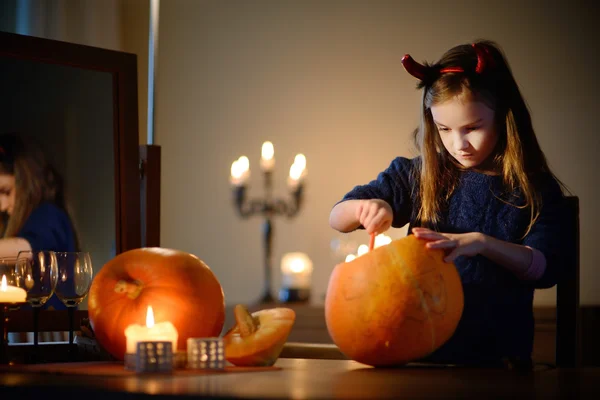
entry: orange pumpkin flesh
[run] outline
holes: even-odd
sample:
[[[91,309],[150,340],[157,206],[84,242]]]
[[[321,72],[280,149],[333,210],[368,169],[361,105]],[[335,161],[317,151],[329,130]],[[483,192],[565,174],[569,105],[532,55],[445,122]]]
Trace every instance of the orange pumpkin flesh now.
[[[148,306],[152,306],[155,322],[170,321],[178,331],[178,351],[185,351],[188,337],[216,337],[221,332],[225,318],[225,306],[223,290],[215,275],[205,263],[193,255],[182,251],[160,248],[143,248],[127,251],[118,255],[103,266],[93,280],[89,294],[88,307],[89,319],[99,344],[118,360],[123,360],[126,348],[125,328],[131,324],[145,325]]]
[[[278,358],[293,326],[295,319],[295,312],[291,309],[282,307],[260,310],[250,314],[244,305],[236,305],[235,309],[236,325],[223,336],[224,343],[225,357],[227,361],[237,366],[272,366]]]
[[[349,262],[338,264],[330,275],[325,302],[325,314],[328,331],[333,341],[345,355],[354,360],[372,366],[394,366],[417,360],[431,353],[447,341],[453,334],[461,317],[464,304],[462,286],[459,275],[453,263],[443,262],[444,251],[425,249],[425,242],[410,235],[384,246],[379,247]]]

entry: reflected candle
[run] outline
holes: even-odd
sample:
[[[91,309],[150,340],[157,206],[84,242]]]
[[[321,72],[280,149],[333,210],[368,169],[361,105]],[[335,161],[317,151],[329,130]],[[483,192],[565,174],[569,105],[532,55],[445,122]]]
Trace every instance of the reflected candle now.
[[[25,302],[27,295],[26,291],[22,288],[17,287],[13,286],[7,284],[7,280],[5,275],[3,275],[0,286],[0,303],[14,303]]]

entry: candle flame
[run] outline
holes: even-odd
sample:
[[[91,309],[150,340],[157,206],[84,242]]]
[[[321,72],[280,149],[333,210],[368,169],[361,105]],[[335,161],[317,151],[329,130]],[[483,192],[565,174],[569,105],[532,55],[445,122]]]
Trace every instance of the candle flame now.
[[[155,322],[154,319],[153,310],[151,306],[148,306],[147,311],[146,321],[146,325],[148,328],[152,328],[153,327]]]
[[[357,256],[360,256],[365,254],[369,251],[369,247],[365,244],[361,244],[358,248],[357,252]]]
[[[247,156],[241,155],[237,161],[242,171],[243,172],[247,172],[245,171],[249,170],[249,160]]]
[[[273,158],[274,154],[274,147],[272,143],[273,142],[267,141],[263,143],[261,150],[261,155],[264,160],[270,160]]]
[[[300,153],[296,155],[294,160],[294,164],[298,165],[298,167],[300,170],[304,170],[306,167],[306,158],[304,154]]]
[[[374,246],[376,248],[391,243],[392,239],[388,236],[384,234],[380,234],[375,237],[375,241]]]
[[[305,266],[303,261],[300,259],[294,259],[290,265],[290,270],[295,273],[299,273],[304,271],[305,270]]]
[[[7,280],[5,274],[4,276],[3,274],[1,283],[0,288],[1,291],[6,292],[7,290]]]
[[[233,162],[231,168],[231,176],[235,178],[240,178],[243,174],[243,169],[238,160],[237,160]]]
[[[291,179],[298,181],[302,175],[303,170],[300,165],[294,163],[290,168],[289,174]]]

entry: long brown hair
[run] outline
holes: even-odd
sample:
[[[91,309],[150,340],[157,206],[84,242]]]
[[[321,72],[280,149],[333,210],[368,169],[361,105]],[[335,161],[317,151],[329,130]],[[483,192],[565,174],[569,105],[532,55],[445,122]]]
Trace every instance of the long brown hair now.
[[[11,216],[5,220],[0,218],[0,230],[5,238],[14,237],[21,229],[35,208],[45,202],[52,203],[67,213],[74,233],[76,248],[79,248],[79,242],[73,219],[65,195],[64,179],[49,161],[44,153],[34,140],[15,133],[5,133],[0,135],[0,174],[14,175],[15,179],[15,203]]]
[[[548,173],[564,186],[551,172],[536,137],[527,105],[522,96],[503,51],[495,42],[480,39],[473,44],[459,45],[446,52],[437,63],[424,65],[417,88],[423,89],[420,125],[414,132],[415,143],[422,155],[419,171],[419,197],[420,206],[417,217],[420,224],[435,227],[440,221],[440,212],[457,186],[459,174],[462,167],[447,151],[443,145],[431,112],[431,106],[456,98],[481,101],[494,110],[498,141],[491,159],[485,162],[501,175],[508,195],[518,189],[524,198],[524,202],[510,204],[531,210],[530,228],[538,217],[541,206],[541,199],[536,186],[537,177]],[[484,71],[478,67],[483,50],[487,59]]]

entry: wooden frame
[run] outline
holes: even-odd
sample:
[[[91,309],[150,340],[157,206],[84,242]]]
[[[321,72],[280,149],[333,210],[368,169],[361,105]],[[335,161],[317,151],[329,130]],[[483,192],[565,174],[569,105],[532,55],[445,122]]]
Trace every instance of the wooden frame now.
[[[138,113],[137,80],[137,56],[133,54],[47,39],[4,32],[0,32],[0,57],[9,57],[34,61],[42,63],[56,64],[111,73],[113,86],[114,136],[115,186],[115,225],[116,253],[140,247],[141,241],[141,226],[140,195]]]

